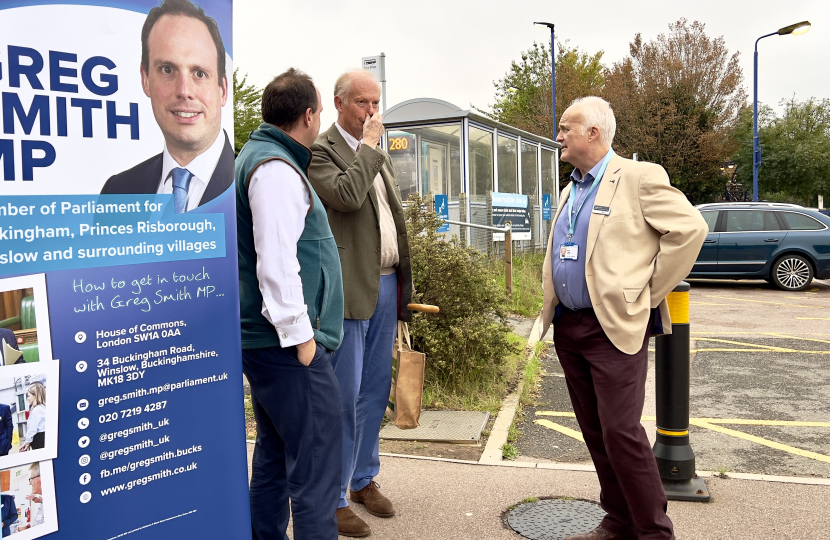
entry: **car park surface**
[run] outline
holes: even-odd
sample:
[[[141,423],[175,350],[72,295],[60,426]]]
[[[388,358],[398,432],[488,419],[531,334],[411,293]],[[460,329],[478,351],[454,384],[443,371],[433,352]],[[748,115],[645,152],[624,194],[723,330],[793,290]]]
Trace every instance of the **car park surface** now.
[[[818,280],[801,292],[782,291],[763,281],[690,280],[691,364],[691,445],[696,454],[698,470],[830,479],[830,283]],[[563,375],[553,348],[549,346],[543,359],[543,366],[546,371],[536,402],[525,409],[516,446],[520,453],[519,460],[541,462],[589,463],[590,459],[573,415]],[[643,424],[652,442],[656,431],[654,395],[654,354],[650,352],[646,402],[643,414]]]

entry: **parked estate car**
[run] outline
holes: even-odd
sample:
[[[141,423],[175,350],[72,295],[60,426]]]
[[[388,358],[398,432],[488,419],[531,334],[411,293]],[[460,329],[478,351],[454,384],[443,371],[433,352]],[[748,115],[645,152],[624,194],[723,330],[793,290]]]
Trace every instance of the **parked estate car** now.
[[[783,290],[796,291],[806,288],[814,278],[830,279],[830,216],[798,205],[778,203],[742,203],[715,203],[696,206],[709,226],[709,232],[689,278],[740,279],[764,279]]]

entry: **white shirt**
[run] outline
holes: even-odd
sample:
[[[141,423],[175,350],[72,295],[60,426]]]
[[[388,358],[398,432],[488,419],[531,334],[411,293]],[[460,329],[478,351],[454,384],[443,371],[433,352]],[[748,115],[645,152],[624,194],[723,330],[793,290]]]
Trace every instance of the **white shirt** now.
[[[179,167],[186,169],[193,174],[188,187],[188,191],[186,211],[190,211],[198,206],[221,156],[225,142],[224,130],[220,130],[218,137],[206,151],[195,158],[186,166],[180,165],[170,154],[165,143],[163,152],[162,173],[157,194],[173,194],[173,188],[172,169]]]
[[[46,424],[46,407],[43,405],[38,405],[30,410],[29,416],[27,422],[27,430],[25,439],[27,443],[31,443],[36,433],[45,432]]]
[[[304,299],[302,282],[299,275],[300,265],[297,256],[297,243],[304,230],[305,220],[311,206],[311,195],[306,183],[293,167],[284,161],[272,160],[258,167],[251,176],[248,188],[248,195],[252,216],[255,249],[257,254],[256,272],[263,300],[262,314],[277,330],[283,348],[306,342],[314,337],[313,330]]]

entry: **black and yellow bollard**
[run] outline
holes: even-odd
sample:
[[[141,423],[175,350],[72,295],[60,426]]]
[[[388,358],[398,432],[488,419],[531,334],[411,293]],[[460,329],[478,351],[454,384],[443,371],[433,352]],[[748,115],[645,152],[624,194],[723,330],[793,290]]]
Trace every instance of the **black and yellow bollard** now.
[[[689,283],[681,282],[667,297],[672,325],[672,335],[657,336],[655,362],[656,401],[656,418],[657,430],[656,441],[653,448],[667,498],[673,500],[706,502],[710,500],[710,494],[703,480],[695,475],[695,456],[689,441],[690,365]]]

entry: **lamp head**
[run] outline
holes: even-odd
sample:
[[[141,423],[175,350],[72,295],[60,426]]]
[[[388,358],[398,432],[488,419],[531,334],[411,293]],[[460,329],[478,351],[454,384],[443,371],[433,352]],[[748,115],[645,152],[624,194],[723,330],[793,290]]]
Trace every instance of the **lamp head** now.
[[[779,29],[777,33],[780,35],[789,35],[787,34],[800,35],[806,33],[811,27],[811,23],[808,21],[803,21],[798,23],[792,24]]]
[[[545,22],[534,22],[534,25],[549,28],[552,32],[554,29],[554,25],[553,23]]]

